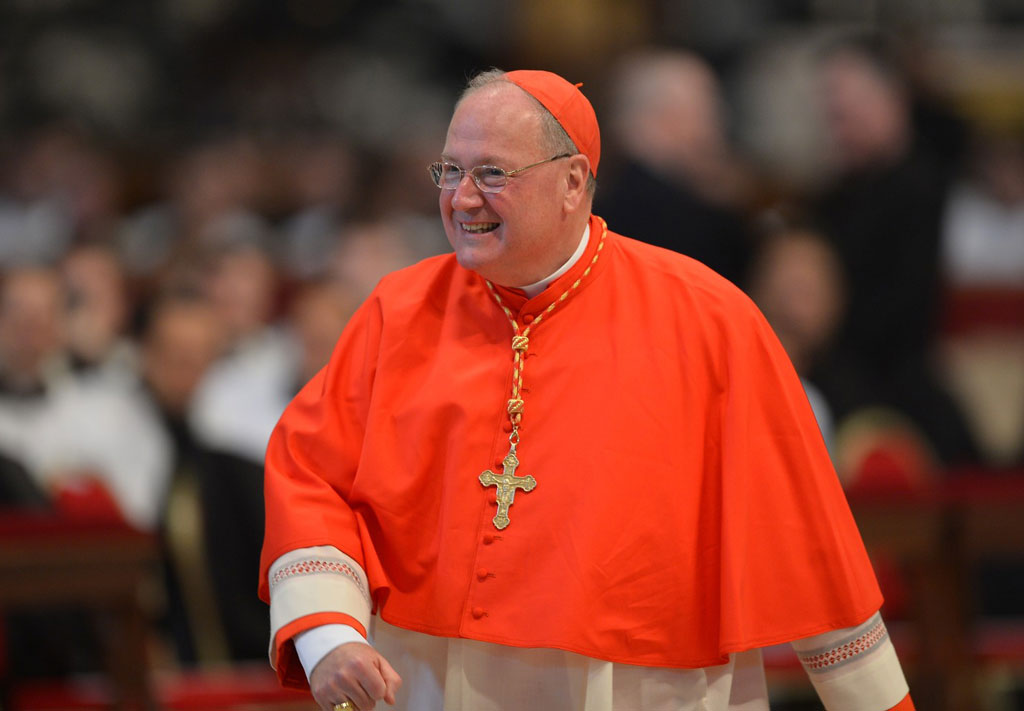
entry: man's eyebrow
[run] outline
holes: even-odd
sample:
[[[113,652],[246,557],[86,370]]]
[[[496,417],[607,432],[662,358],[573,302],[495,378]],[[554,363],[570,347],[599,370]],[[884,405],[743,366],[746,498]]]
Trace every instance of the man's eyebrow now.
[[[474,166],[481,165],[501,165],[502,163],[501,159],[491,155],[487,155],[471,164]],[[462,164],[449,154],[442,152],[440,158],[444,161],[460,165]]]

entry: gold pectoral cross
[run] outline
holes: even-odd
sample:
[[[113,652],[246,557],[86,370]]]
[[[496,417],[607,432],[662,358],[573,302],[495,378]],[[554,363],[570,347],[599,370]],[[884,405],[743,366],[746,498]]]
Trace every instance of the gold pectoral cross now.
[[[514,443],[502,463],[502,475],[497,475],[489,469],[480,474],[479,480],[485,487],[493,485],[497,487],[496,494],[498,509],[493,521],[496,528],[500,530],[508,526],[510,522],[508,514],[510,507],[513,503],[516,489],[521,489],[526,492],[531,491],[537,483],[533,476],[516,476],[515,471],[519,465],[519,461],[516,455],[516,448]]]

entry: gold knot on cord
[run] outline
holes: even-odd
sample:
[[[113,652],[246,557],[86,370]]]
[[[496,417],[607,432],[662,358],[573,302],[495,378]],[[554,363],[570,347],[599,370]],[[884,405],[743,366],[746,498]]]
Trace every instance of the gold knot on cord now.
[[[512,340],[512,346],[513,350],[522,352],[527,350],[529,342],[529,338],[524,335],[515,335]]]
[[[507,410],[509,414],[521,414],[523,411],[524,401],[521,399],[515,398],[517,399],[508,399],[508,405]]]

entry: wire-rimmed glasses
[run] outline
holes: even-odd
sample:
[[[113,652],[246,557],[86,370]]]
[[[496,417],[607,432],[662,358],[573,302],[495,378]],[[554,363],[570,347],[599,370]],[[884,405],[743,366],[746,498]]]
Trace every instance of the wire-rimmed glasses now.
[[[467,170],[456,164],[448,161],[440,161],[431,164],[428,168],[431,178],[436,186],[443,190],[453,190],[457,188],[465,175],[469,174],[475,184],[481,191],[489,193],[497,193],[502,191],[507,184],[509,178],[533,167],[556,160],[576,155],[571,153],[562,153],[514,170],[506,170],[500,167],[492,165],[480,165]]]

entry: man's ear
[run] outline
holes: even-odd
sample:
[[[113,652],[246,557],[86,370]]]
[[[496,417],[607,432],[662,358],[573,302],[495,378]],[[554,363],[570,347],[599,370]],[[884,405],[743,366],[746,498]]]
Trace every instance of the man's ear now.
[[[566,202],[566,209],[574,213],[587,198],[587,186],[590,167],[589,160],[584,154],[576,154],[566,159],[569,164],[569,170],[566,176],[566,183],[567,189],[565,198]]]

